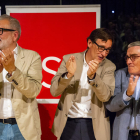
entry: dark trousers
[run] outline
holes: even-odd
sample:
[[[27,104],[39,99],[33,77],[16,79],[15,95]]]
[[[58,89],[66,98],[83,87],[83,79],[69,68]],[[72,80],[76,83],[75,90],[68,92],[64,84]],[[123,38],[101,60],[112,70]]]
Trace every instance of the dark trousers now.
[[[88,118],[68,118],[66,125],[61,136],[60,140],[96,140],[94,134],[92,123],[92,119]]]
[[[140,134],[137,129],[137,131],[133,130],[135,131],[129,131],[128,140],[140,140]],[[136,134],[137,134],[137,135],[136,136]]]

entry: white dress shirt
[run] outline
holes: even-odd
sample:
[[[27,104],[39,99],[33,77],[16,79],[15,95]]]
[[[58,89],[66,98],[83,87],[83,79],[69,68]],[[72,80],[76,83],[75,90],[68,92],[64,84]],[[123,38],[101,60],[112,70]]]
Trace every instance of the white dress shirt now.
[[[12,107],[12,100],[11,98],[12,96],[11,83],[5,78],[7,73],[8,73],[4,68],[2,73],[3,75],[3,86],[0,92],[1,92],[0,107],[0,119],[15,118],[14,111]],[[17,51],[17,47],[13,50],[14,52],[14,59],[16,60]]]
[[[68,117],[73,118],[92,118],[91,107],[91,94],[92,88],[90,84],[88,83],[87,78],[87,72],[89,68],[88,64],[86,62],[85,57],[85,53],[84,56],[84,60],[83,69],[80,80],[79,85],[77,96],[79,98],[74,102],[73,103],[68,113]],[[64,78],[68,78],[66,76],[66,74]]]

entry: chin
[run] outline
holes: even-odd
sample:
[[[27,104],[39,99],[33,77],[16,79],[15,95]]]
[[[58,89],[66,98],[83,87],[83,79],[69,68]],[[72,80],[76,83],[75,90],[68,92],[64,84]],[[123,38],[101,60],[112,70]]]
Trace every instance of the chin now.
[[[132,70],[128,70],[129,74],[134,75],[140,75],[140,72],[138,71]]]
[[[2,45],[0,45],[0,49],[4,49],[5,47]]]
[[[104,60],[100,60],[98,62],[100,63]]]
[[[104,59],[99,59],[97,60],[101,63]]]

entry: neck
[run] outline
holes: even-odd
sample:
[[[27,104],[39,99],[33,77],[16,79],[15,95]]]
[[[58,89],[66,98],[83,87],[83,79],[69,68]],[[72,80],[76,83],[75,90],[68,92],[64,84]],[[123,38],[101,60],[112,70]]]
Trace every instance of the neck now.
[[[93,60],[90,54],[90,51],[88,50],[85,55],[85,59],[87,63],[87,64],[92,60]]]

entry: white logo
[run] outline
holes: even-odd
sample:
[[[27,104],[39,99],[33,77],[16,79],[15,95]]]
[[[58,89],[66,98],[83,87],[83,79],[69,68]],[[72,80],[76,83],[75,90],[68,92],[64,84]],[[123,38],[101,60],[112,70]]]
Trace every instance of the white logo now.
[[[62,60],[57,57],[52,57],[54,56],[50,57],[47,57],[43,60],[42,65],[43,69],[47,72],[54,75],[56,74],[56,71],[50,69],[46,66],[46,62],[52,60],[59,62],[58,63]],[[43,81],[42,84],[44,87],[49,88],[50,88],[50,85]]]

